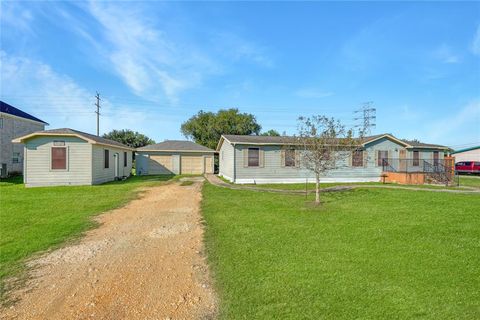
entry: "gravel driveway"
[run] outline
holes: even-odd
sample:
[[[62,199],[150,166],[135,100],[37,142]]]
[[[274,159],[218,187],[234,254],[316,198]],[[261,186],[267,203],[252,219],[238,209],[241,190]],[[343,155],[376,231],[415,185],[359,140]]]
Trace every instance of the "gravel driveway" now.
[[[14,298],[19,298],[18,303],[2,311],[1,319],[187,319],[213,319],[216,312],[215,296],[210,284],[202,243],[203,230],[200,221],[201,181],[189,186],[181,186],[176,183],[146,189],[140,198],[123,207],[103,214],[97,218],[101,225],[87,233],[80,242],[49,253],[33,261],[32,279],[23,290],[13,293]]]

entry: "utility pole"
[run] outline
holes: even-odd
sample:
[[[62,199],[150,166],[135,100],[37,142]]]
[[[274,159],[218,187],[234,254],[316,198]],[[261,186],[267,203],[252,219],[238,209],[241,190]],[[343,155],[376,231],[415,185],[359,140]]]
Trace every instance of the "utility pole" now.
[[[101,100],[98,92],[96,92],[96,101],[95,105],[97,109],[96,110],[95,112],[97,116],[97,136],[99,136],[99,124],[100,108],[100,100]]]
[[[376,127],[375,121],[376,119],[376,108],[373,108],[373,102],[365,102],[360,109],[354,111],[355,115],[354,121],[358,121],[361,122],[354,127],[360,128],[359,131],[361,136],[365,136],[370,134],[371,130],[369,129]]]

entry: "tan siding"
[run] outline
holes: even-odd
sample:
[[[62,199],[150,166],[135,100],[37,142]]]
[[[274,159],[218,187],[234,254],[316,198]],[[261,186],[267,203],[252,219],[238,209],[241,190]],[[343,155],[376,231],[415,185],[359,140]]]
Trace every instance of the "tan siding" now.
[[[92,170],[91,162],[92,148],[89,143],[81,139],[74,137],[38,137],[28,140],[25,146],[26,153],[25,174],[25,182],[27,186],[67,185],[82,185],[91,184],[92,180],[91,170]],[[51,149],[54,140],[60,140],[65,141],[65,146],[68,148],[67,153],[67,170],[51,170]]]
[[[98,184],[115,180],[115,173],[114,154],[117,153],[119,154],[119,176],[130,176],[132,167],[132,151],[127,151],[127,167],[124,167],[123,158],[123,154],[125,150],[112,147],[103,146],[97,145],[93,145],[92,164],[92,178],[93,184]],[[105,148],[109,150],[109,168],[104,168],[104,152]]]

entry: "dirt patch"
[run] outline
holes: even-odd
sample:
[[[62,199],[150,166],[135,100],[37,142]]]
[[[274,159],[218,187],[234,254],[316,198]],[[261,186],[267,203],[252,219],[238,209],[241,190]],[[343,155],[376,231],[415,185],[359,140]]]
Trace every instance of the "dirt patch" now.
[[[216,311],[215,295],[211,287],[205,258],[201,255],[203,230],[199,210],[201,198],[201,183],[196,182],[190,186],[171,184],[146,189],[141,199],[134,200],[125,206],[99,216],[100,227],[88,232],[80,243],[56,250],[30,262],[32,269],[27,287],[12,293],[12,298],[19,302],[2,310],[0,319],[207,319],[214,318]]]

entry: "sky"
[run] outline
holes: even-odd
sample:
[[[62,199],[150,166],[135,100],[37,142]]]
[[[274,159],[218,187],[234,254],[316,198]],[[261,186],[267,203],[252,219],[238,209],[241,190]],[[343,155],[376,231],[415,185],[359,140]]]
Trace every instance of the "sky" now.
[[[95,94],[99,92],[101,99],[100,132],[128,128],[145,134],[157,141],[184,138],[180,131],[181,124],[200,110],[211,111],[227,108],[235,108],[255,115],[264,132],[273,128],[281,133],[296,134],[298,116],[324,115],[339,119],[347,128],[358,124],[354,111],[370,100],[376,109],[376,125],[371,134],[390,133],[397,137],[447,145],[457,149],[480,144],[480,2],[160,2],[156,1],[114,2],[68,2],[54,1],[17,2],[1,1],[0,6],[1,34],[0,63],[1,75],[0,99],[46,121],[49,129],[67,127],[92,133],[96,131]]]

